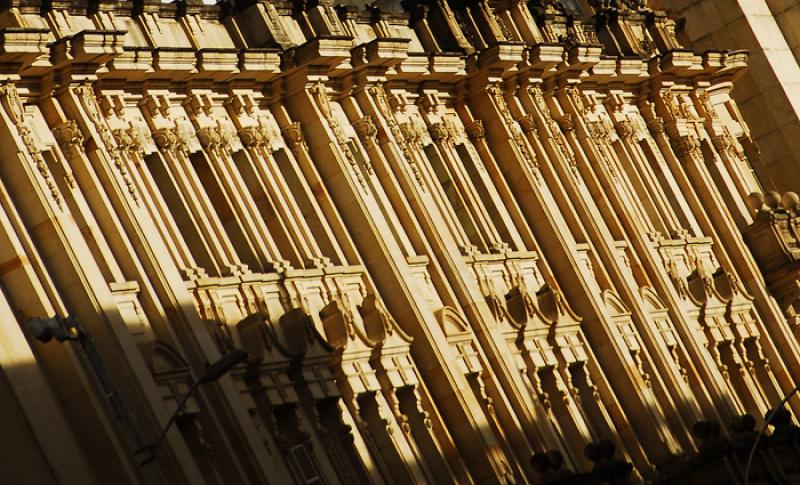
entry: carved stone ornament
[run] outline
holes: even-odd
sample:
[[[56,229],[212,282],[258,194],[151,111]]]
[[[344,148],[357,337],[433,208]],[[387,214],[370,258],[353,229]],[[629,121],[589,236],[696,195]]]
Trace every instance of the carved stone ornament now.
[[[197,137],[201,146],[207,150],[214,150],[220,148],[224,148],[226,145],[226,141],[219,128],[211,126],[213,127],[205,127],[197,130]]]
[[[237,134],[243,145],[247,148],[255,148],[265,146],[267,143],[267,138],[260,126],[242,127],[237,133]]]
[[[369,144],[375,142],[375,138],[378,132],[377,128],[370,115],[367,115],[353,123],[353,127],[359,137],[364,144]]]
[[[449,131],[446,125],[442,122],[438,122],[433,124],[429,126],[429,131],[431,138],[434,142],[445,142],[449,139],[450,135]]]
[[[534,118],[532,114],[528,114],[517,120],[517,122],[524,133],[535,131],[536,127],[536,123]]]
[[[571,132],[575,129],[573,116],[568,113],[559,118],[557,122],[560,128],[565,132]]]
[[[475,141],[479,139],[485,138],[485,131],[482,120],[478,119],[473,121],[465,126],[465,130],[470,140]]]
[[[10,83],[7,83],[0,86],[0,102],[8,115],[16,125],[19,134],[36,168],[43,180],[57,206],[62,209],[62,200],[49,168],[36,143],[24,119],[24,108],[18,92],[16,86]]]
[[[176,147],[178,142],[178,138],[174,128],[165,127],[153,131],[153,139],[158,148],[162,150],[170,150]]]
[[[16,125],[21,125],[24,121],[24,108],[15,85],[10,83],[0,86],[0,98],[6,111]]]
[[[53,129],[52,132],[60,148],[65,155],[70,156],[76,150],[82,148],[84,139],[79,127],[74,120],[68,120]]]
[[[631,140],[635,137],[636,133],[636,129],[631,121],[626,119],[618,122],[615,127],[618,135],[621,139],[626,140]]]
[[[647,122],[647,127],[651,134],[654,137],[660,134],[664,133],[664,124],[662,119],[658,118],[655,118]]]
[[[284,139],[286,144],[293,153],[297,154],[298,152],[307,150],[307,146],[305,142],[300,122],[294,122],[282,129],[281,134]]]
[[[124,129],[120,128],[120,129],[113,130],[113,136],[118,148],[121,150],[127,150],[132,148],[135,144],[134,139],[129,130]]]
[[[673,141],[673,147],[680,156],[694,156],[699,157],[700,155],[699,151],[701,144],[700,139],[694,135],[687,135]]]

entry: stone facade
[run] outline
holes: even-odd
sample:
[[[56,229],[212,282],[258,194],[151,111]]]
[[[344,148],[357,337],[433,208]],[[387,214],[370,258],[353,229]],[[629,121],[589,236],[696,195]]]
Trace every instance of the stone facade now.
[[[678,36],[686,46],[697,50],[712,49],[746,49],[750,54],[748,71],[736,84],[732,94],[749,126],[742,143],[750,152],[748,156],[764,187],[769,190],[794,190],[800,186],[800,3],[794,0],[658,0],[652,3],[669,10],[673,17],[684,19],[685,23]],[[757,143],[758,149],[750,146],[752,142]]]
[[[563,468],[587,474],[594,468],[619,470],[633,481],[656,480],[701,451],[696,422],[718,422],[727,437],[732,420],[748,412],[757,422],[800,378],[799,327],[775,303],[740,231],[764,217],[749,210],[745,197],[759,188],[750,168],[753,146],[730,89],[748,64],[745,52],[684,50],[675,38],[675,22],[642,1],[406,1],[350,2],[224,1],[214,6],[189,3],[9,0],[0,19],[0,356],[0,416],[4,445],[0,482],[45,484],[540,483]],[[194,394],[150,462],[137,446],[158,437],[181,397],[208,364],[236,347],[248,351],[247,361]],[[24,331],[30,318],[74,316],[92,343],[39,341]],[[109,375],[98,374],[93,347],[105,363]]]

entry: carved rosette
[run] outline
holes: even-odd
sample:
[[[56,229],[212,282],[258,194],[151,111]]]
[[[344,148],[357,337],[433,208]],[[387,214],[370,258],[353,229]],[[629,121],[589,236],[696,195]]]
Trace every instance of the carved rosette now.
[[[62,208],[62,200],[49,168],[34,140],[24,118],[24,108],[15,84],[7,83],[0,86],[0,102],[4,109],[15,125],[22,140],[36,168],[49,191],[51,196],[59,208]]]

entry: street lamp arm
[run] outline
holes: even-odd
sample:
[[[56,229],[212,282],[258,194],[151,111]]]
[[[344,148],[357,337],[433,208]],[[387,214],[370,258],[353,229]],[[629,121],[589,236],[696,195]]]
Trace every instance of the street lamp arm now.
[[[204,372],[190,387],[181,399],[177,407],[155,442],[142,448],[135,453],[147,450],[148,454],[143,463],[147,463],[155,460],[155,452],[158,448],[165,438],[168,431],[187,404],[188,400],[200,385],[215,381],[230,370],[233,367],[247,358],[248,353],[241,349],[235,349],[207,367]]]
[[[194,392],[202,383],[202,381],[197,381],[188,390],[181,399],[176,409],[171,416],[168,422],[157,439],[154,443],[146,446],[146,447],[150,452],[145,462],[155,460],[155,452],[165,438],[168,431],[174,423],[178,416],[185,407],[189,399]]]

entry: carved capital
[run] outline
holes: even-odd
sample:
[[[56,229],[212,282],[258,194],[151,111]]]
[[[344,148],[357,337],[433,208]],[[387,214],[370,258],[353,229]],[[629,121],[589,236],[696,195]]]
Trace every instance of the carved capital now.
[[[166,127],[155,130],[152,135],[155,143],[160,150],[170,150],[175,148],[178,143],[178,137],[174,128],[168,128]]]
[[[700,156],[698,154],[701,144],[700,140],[695,135],[689,135],[678,138],[680,139],[673,141],[673,147],[680,156],[691,156],[695,155]]]
[[[534,131],[536,126],[534,118],[532,114],[527,114],[521,118],[517,120],[517,121],[524,132],[529,132]]]
[[[438,122],[433,124],[429,126],[429,131],[431,138],[434,142],[445,142],[449,140],[450,136],[450,132],[444,122]]]
[[[663,122],[660,118],[656,118],[647,122],[647,127],[651,134],[654,137],[660,134],[664,133],[664,126]]]
[[[214,150],[219,148],[223,148],[227,145],[227,141],[218,127],[205,127],[197,130],[197,137],[200,144],[205,150]]]
[[[727,136],[724,135],[712,136],[712,142],[716,149],[720,152],[727,152],[731,147],[732,143],[731,139]]]
[[[84,139],[79,127],[74,120],[69,120],[52,129],[52,133],[63,153],[68,154],[72,153],[72,151],[82,147]]]
[[[421,142],[421,134],[416,124],[412,121],[407,121],[409,122],[401,123],[400,127],[403,137],[408,144],[415,145]]]
[[[469,139],[474,141],[485,137],[485,132],[482,120],[478,119],[470,123],[465,127],[466,132]]]
[[[256,126],[247,127],[241,128],[237,133],[243,145],[247,148],[255,148],[263,146],[267,144],[267,140],[263,130]]]
[[[300,122],[294,122],[281,130],[281,134],[284,139],[286,144],[292,152],[295,152],[302,149],[308,149],[303,135],[301,124]]]
[[[568,113],[558,118],[557,122],[560,128],[565,132],[572,132],[575,128],[573,116]]]
[[[353,127],[361,141],[366,144],[374,142],[378,131],[376,126],[371,116],[367,115],[353,123]]]
[[[629,120],[624,120],[617,123],[615,127],[617,133],[620,138],[626,140],[632,140],[636,134],[636,130],[634,124]]]

